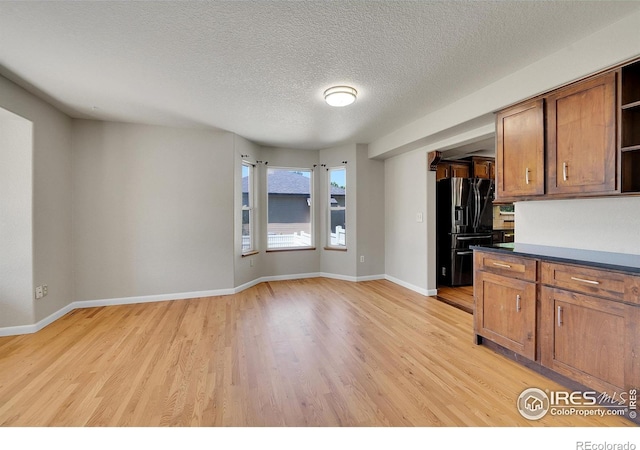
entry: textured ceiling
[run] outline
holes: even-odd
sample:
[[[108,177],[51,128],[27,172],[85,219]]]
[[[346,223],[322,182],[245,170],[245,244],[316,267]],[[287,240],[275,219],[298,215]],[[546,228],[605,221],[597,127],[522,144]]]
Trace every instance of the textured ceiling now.
[[[229,130],[263,145],[307,149],[328,147],[349,142],[368,143],[403,126],[640,9],[640,2],[586,1],[263,1],[160,2],[60,1],[50,2],[0,1],[0,73],[53,103],[72,117],[184,126],[205,126]],[[322,101],[322,91],[335,84],[348,84],[360,91],[356,104],[340,109],[330,107]]]

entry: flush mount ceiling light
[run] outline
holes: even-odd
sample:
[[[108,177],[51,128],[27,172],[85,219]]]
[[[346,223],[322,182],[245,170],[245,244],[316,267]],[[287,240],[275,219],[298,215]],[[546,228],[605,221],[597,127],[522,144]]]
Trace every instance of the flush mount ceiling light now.
[[[346,106],[352,104],[356,100],[357,92],[354,88],[347,86],[335,86],[328,89],[324,92],[324,96],[325,100],[330,106],[341,107]]]

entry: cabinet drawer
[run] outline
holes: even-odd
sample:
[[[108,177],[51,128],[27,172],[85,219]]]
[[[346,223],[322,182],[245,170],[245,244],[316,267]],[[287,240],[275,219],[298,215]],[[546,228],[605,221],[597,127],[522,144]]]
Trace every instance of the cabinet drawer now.
[[[533,259],[490,252],[475,251],[474,258],[475,270],[479,270],[499,274],[513,278],[529,281],[536,281],[536,260]]]
[[[623,301],[631,303],[640,304],[640,277],[610,271],[564,264],[541,262],[541,282],[546,285],[557,287],[577,292],[594,295],[614,300]]]

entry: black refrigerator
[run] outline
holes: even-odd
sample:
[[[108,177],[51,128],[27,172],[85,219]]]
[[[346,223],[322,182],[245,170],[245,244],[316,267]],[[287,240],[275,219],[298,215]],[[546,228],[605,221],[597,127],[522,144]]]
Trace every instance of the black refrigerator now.
[[[493,180],[476,178],[450,178],[437,181],[437,216],[436,223],[437,247],[438,285],[451,286],[464,286],[473,284],[473,252],[469,247],[473,245],[490,245],[492,241],[494,185]]]

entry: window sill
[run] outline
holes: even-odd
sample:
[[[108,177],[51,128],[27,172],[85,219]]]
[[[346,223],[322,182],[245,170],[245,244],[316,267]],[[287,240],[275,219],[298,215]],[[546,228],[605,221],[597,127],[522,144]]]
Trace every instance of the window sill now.
[[[331,251],[337,251],[346,252],[347,250],[347,248],[345,247],[330,247],[326,246],[325,245],[324,250]]]
[[[259,251],[255,250],[253,251],[251,251],[244,253],[241,254],[241,257],[245,257],[254,255],[259,254]]]
[[[281,248],[267,249],[266,251],[267,253],[276,252],[297,251],[316,250],[316,248],[314,247],[291,247],[287,248]]]

